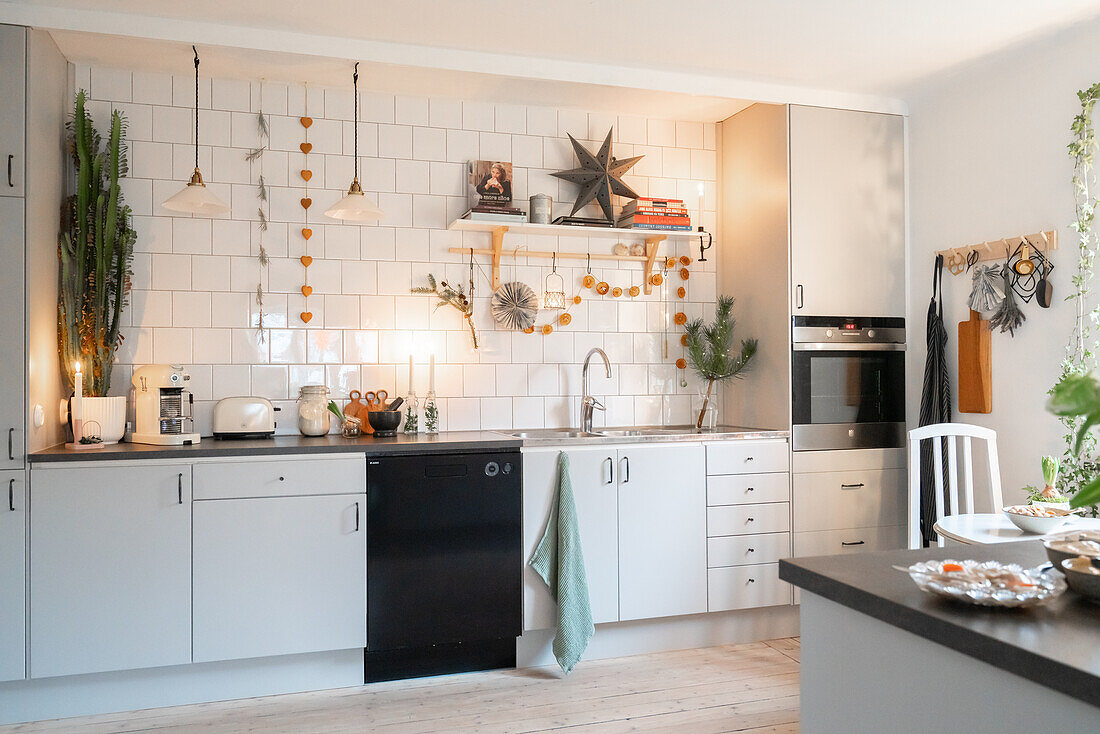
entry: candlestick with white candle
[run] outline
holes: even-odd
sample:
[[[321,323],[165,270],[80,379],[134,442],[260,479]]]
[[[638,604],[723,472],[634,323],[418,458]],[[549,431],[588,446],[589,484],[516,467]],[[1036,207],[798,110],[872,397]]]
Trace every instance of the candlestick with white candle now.
[[[74,386],[74,394],[70,404],[71,419],[74,439],[74,443],[79,443],[83,436],[82,427],[82,403],[83,377],[81,369],[81,365],[79,361],[75,363]]]
[[[698,185],[698,206],[699,212],[698,231],[704,231],[704,222],[705,198],[705,185],[701,181]]]
[[[414,383],[415,385],[414,374],[414,358],[411,353],[409,356],[409,378],[408,382],[409,386],[409,393],[414,395],[415,391]]]

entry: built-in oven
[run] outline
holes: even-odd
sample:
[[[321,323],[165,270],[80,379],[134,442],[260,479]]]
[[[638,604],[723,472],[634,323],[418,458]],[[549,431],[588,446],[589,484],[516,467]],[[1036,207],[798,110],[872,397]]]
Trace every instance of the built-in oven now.
[[[800,451],[905,447],[905,324],[903,318],[861,318],[794,316],[792,322],[792,450]]]

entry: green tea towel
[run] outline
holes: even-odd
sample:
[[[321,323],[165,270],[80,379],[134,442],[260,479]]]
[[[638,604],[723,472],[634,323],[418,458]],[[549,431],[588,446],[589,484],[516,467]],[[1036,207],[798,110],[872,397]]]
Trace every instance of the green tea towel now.
[[[557,625],[553,645],[553,652],[563,672],[569,673],[580,659],[595,631],[592,615],[577,516],[570,476],[568,456],[563,452],[559,454],[558,466],[559,470],[558,487],[545,531],[529,562],[531,566],[547,585],[557,604]]]

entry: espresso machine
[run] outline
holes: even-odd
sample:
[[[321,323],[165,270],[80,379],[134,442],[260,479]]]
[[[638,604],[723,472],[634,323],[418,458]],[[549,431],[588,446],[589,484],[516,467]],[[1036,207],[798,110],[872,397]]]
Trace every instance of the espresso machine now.
[[[158,445],[183,445],[199,443],[202,437],[194,431],[193,394],[185,388],[191,377],[180,365],[146,365],[135,370],[132,380],[134,393],[135,427],[131,442]]]

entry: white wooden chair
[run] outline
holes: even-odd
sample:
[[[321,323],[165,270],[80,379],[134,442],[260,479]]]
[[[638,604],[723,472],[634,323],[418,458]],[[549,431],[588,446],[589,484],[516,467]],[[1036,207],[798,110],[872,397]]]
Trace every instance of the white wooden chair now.
[[[990,505],[994,512],[999,512],[1003,504],[999,469],[999,464],[995,431],[985,427],[956,423],[940,423],[909,430],[909,495],[908,528],[910,549],[922,547],[920,527],[921,497],[921,464],[920,457],[921,441],[933,440],[933,472],[936,496],[937,522],[944,518],[944,499],[945,495],[942,446],[941,439],[947,442],[948,479],[947,496],[952,514],[974,513],[974,494],[972,441],[976,439],[985,440],[990,474],[989,495]],[[962,442],[962,483],[960,488],[958,446]],[[942,535],[938,542],[941,547],[945,544]]]

